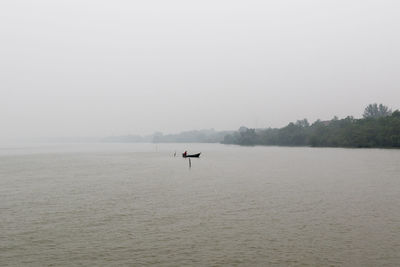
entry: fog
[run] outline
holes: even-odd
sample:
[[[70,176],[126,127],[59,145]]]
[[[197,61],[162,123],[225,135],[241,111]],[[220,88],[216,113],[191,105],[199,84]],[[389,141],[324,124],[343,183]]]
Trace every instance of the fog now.
[[[33,1],[3,0],[0,4],[0,139],[82,136],[102,136],[132,134],[148,134],[158,131],[169,133],[193,129],[214,128],[218,130],[234,130],[243,125],[250,127],[280,127],[298,119],[323,120],[350,115],[360,117],[366,104],[378,102],[395,109],[399,108],[400,90],[400,1],[318,1],[234,1],[230,0],[210,1],[107,1],[89,0],[69,1],[39,0]]]

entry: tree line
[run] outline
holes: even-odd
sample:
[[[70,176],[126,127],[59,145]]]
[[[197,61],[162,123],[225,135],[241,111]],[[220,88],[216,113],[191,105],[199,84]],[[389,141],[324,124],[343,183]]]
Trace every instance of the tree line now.
[[[364,109],[363,118],[359,119],[349,116],[343,119],[339,119],[336,117],[329,121],[324,121],[318,120],[311,124],[305,119],[290,123],[286,126],[282,128],[252,129],[242,127],[237,131],[231,134],[226,135],[221,143],[228,144],[233,144],[249,146],[258,145],[283,146],[301,146],[324,147],[349,147],[370,148],[374,147],[391,148],[400,147],[400,111],[397,110],[393,112],[387,107],[381,104],[370,104]]]

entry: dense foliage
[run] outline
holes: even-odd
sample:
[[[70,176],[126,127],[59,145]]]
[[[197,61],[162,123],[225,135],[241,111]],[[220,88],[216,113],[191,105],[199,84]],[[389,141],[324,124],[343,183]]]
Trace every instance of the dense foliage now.
[[[382,104],[379,104],[375,103],[367,106],[364,111],[363,116],[365,118],[377,118],[381,117],[390,116],[392,113],[391,109],[390,109]]]
[[[267,145],[290,146],[338,147],[400,147],[400,110],[395,111],[386,116],[366,116],[362,119],[355,119],[351,116],[344,119],[339,119],[335,117],[333,120],[323,122],[319,120],[310,125],[306,119],[292,123],[280,129],[248,129],[243,127],[236,132],[225,136],[223,143],[227,144],[250,145]]]

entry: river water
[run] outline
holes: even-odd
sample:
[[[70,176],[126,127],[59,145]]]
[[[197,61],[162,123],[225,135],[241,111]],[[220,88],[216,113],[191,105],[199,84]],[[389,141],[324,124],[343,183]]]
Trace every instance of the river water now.
[[[149,265],[176,266],[188,265],[207,266],[299,266],[400,266],[400,150],[266,147],[243,147],[212,144],[85,144],[57,145],[5,146],[0,147],[0,266],[126,266]],[[185,150],[190,153],[202,152],[201,158],[191,160],[191,169],[188,160],[177,156]]]

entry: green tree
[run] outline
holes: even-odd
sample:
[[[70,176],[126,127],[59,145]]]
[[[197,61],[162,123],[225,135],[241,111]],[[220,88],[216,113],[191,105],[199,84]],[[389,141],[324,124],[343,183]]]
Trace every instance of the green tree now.
[[[382,104],[379,104],[375,103],[373,104],[369,104],[365,109],[363,115],[364,118],[377,118],[381,117],[390,116],[392,113],[391,109],[390,109]]]

